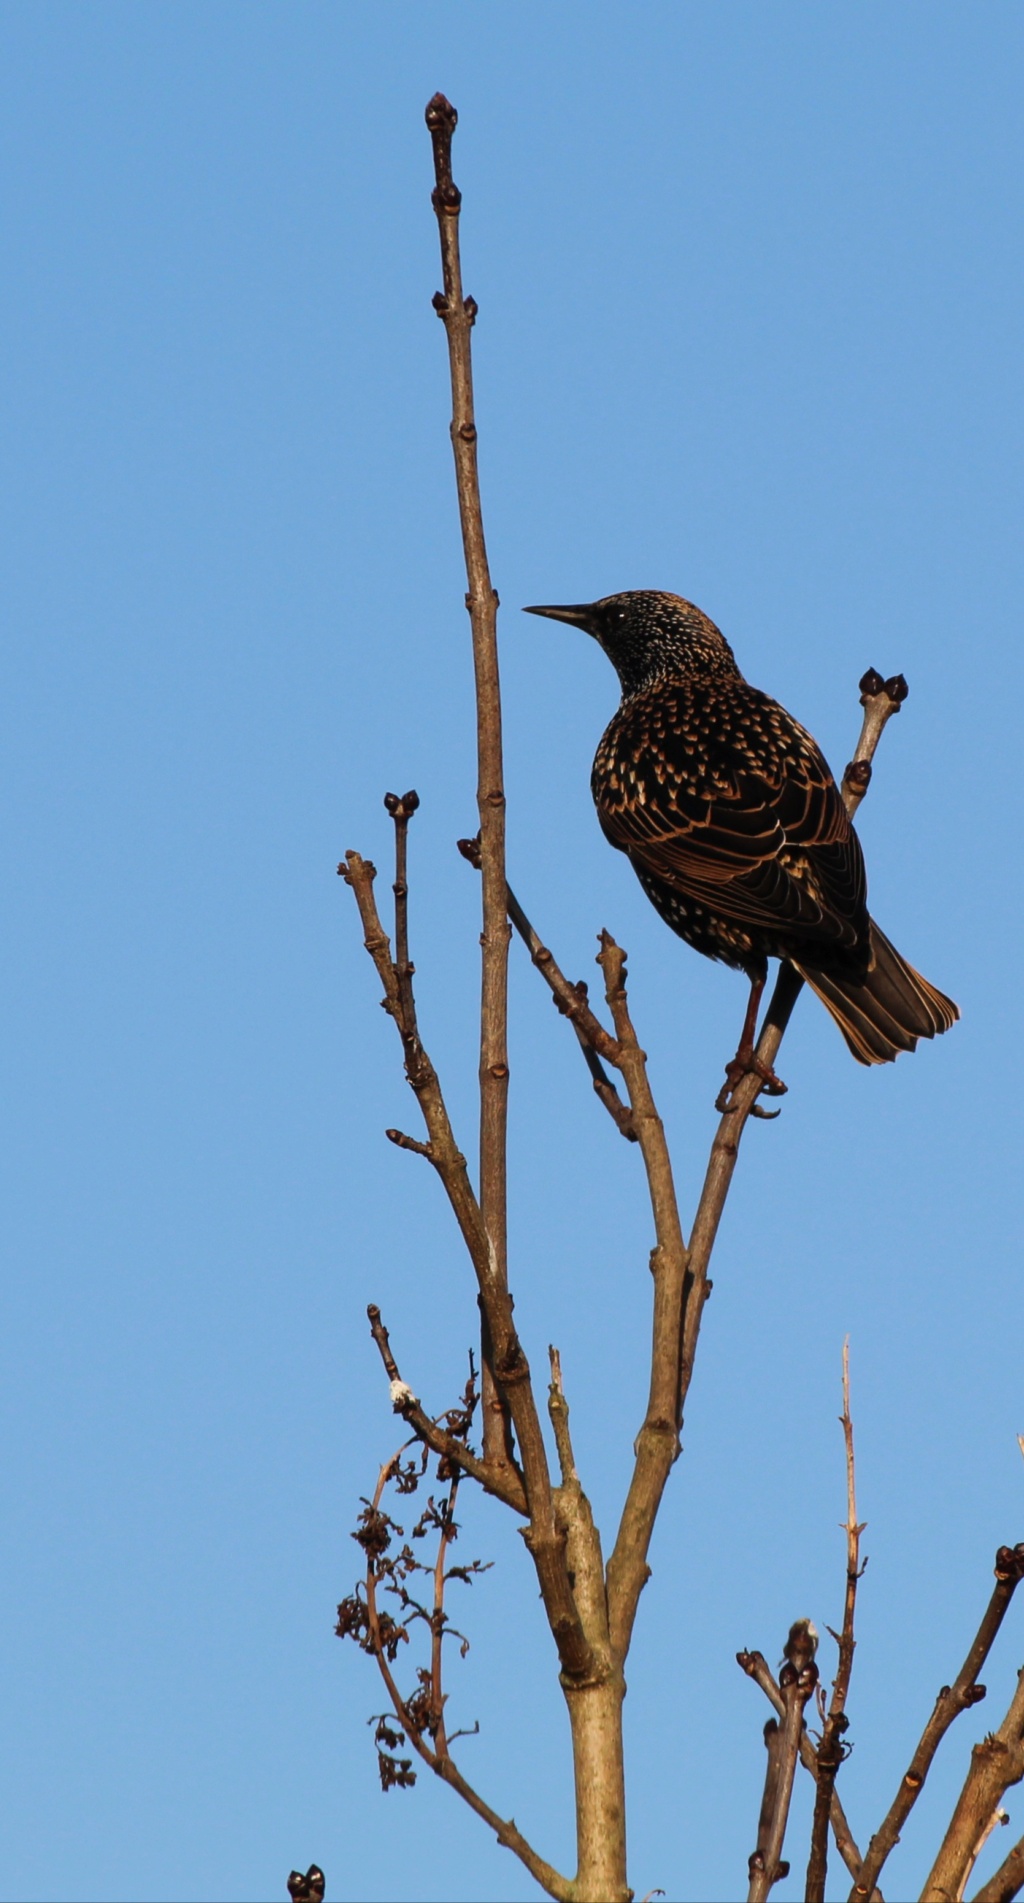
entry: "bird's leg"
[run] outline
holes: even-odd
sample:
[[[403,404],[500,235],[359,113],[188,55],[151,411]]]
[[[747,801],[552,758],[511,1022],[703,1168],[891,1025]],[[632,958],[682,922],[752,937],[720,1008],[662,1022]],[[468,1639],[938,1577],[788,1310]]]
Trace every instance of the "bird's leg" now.
[[[755,1037],[758,1012],[767,978],[767,968],[750,976],[751,988],[739,1044],[736,1055],[725,1067],[725,1081],[716,1099],[715,1107],[721,1114],[734,1108],[729,1100],[742,1078],[752,1072],[760,1078],[766,1094],[773,1095],[785,1094],[787,1087],[771,1067],[760,1063],[755,1054]]]

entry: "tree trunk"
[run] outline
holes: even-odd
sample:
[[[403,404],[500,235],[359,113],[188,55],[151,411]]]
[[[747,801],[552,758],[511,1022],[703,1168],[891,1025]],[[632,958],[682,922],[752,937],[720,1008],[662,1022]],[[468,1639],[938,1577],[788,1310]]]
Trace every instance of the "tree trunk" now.
[[[626,1828],[622,1718],[625,1684],[621,1673],[613,1670],[607,1679],[585,1686],[565,1687],[572,1733],[577,1825],[577,1873],[574,1887],[577,1903],[628,1903],[632,1895],[626,1876]]]

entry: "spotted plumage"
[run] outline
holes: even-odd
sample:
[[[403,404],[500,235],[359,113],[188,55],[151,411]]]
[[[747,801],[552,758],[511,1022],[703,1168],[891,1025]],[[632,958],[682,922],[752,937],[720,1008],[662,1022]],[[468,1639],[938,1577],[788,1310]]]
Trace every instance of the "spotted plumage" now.
[[[869,917],[862,850],[830,770],[812,736],[784,708],[744,680],[726,638],[697,607],[677,596],[638,590],[582,606],[530,609],[583,628],[597,639],[619,672],[623,701],[597,748],[591,790],[608,841],[627,854],[648,897],[671,928],[694,948],[746,973],[759,997],[770,956],[790,960],[826,1004],[859,1062],[880,1063],[951,1026],[957,1007],[908,966]]]

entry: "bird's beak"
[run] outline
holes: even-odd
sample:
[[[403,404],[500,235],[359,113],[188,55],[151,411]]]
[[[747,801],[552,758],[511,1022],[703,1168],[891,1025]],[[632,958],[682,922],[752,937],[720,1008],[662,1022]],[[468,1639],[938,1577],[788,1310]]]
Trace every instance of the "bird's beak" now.
[[[589,633],[593,633],[593,604],[562,606],[535,606],[527,607],[522,611],[558,620],[580,628]]]

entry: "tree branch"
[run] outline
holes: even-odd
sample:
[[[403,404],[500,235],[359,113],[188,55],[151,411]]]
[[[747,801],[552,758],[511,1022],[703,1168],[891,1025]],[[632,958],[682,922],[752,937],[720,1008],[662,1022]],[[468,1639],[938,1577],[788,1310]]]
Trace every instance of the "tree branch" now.
[[[548,984],[557,1008],[572,1023],[596,1093],[624,1137],[631,1142],[637,1140],[630,1113],[603,1065],[600,1053],[614,1064],[618,1064],[618,1047],[589,1007],[588,987],[583,982],[573,983],[564,976],[550,950],[543,944],[511,887],[507,885],[506,894],[509,919],[528,949],[533,963]],[[480,870],[480,839],[458,839],[458,848],[463,857]]]
[[[451,433],[468,589],[466,603],[471,623],[476,695],[480,856],[482,879],[482,974],[480,1050],[480,1206],[495,1278],[507,1288],[507,1108],[509,1077],[507,1034],[507,971],[509,932],[506,915],[505,834],[501,708],[496,624],[498,597],[491,583],[482,518],[473,394],[471,335],[478,308],[473,299],[463,297],[459,240],[460,194],[452,179],[451,148],[458,113],[440,92],[429,102],[425,115],[433,146],[435,185],[432,200],[438,223],[444,289],[433,300],[446,331],[452,394]],[[506,1396],[491,1391],[489,1368],[498,1343],[487,1340],[489,1315],[484,1311],[483,1431],[485,1460],[503,1464],[511,1457]]]
[[[758,1824],[757,1843],[748,1863],[748,1874],[750,1885],[754,1882],[755,1874],[765,1869],[768,1846],[779,1801],[779,1787],[782,1769],[781,1749],[782,1735],[777,1718],[766,1721],[763,1734],[767,1757],[764,1786]],[[789,1874],[789,1864],[781,1863],[777,1873],[779,1879]]]
[[[655,1231],[655,1246],[649,1259],[654,1282],[650,1387],[646,1415],[635,1444],[634,1467],[613,1551],[607,1565],[607,1590],[611,1644],[621,1665],[627,1654],[640,1594],[648,1577],[647,1552],[668,1474],[679,1450],[677,1406],[681,1315],[687,1260],[665,1131],[651,1092],[644,1051],[640,1048],[628,1009],[625,951],[603,930],[599,956],[618,1043],[618,1064],[626,1084],[633,1124],[644,1160]]]
[[[850,1893],[850,1903],[861,1903],[871,1893],[922,1788],[940,1742],[955,1718],[985,1697],[986,1688],[976,1682],[1024,1570],[1024,1542],[1013,1548],[999,1547],[995,1561],[996,1584],[972,1645],[952,1686],[943,1686],[896,1796],[878,1832],[872,1837],[858,1878]]]
[[[443,1428],[425,1412],[420,1401],[401,1377],[378,1305],[370,1303],[366,1309],[372,1337],[377,1347],[390,1382],[393,1408],[407,1423],[419,1441],[455,1469],[460,1469],[519,1514],[527,1515],[528,1509],[519,1471],[503,1472],[477,1458],[467,1446]]]
[[[855,1651],[854,1621],[858,1580],[861,1574],[859,1541],[864,1526],[857,1522],[853,1425],[850,1412],[849,1337],[843,1345],[843,1412],[840,1419],[844,1437],[847,1485],[847,1517],[845,1525],[847,1544],[846,1583],[842,1632],[837,1636],[839,1659],[832,1697],[817,1752],[818,1775],[804,1903],[824,1903],[830,1810],[836,1777],[843,1755],[843,1736],[848,1724],[845,1711]]]
[[[959,1903],[977,1851],[1007,1788],[1024,1778],[1024,1669],[1020,1670],[1016,1691],[1001,1726],[972,1749],[971,1765],[945,1837],[922,1894],[921,1903]]]
[[[768,1742],[769,1759],[756,1848],[749,1860],[748,1903],[765,1903],[774,1884],[788,1873],[789,1866],[781,1859],[797,1761],[804,1724],[803,1711],[819,1680],[814,1658],[817,1637],[806,1618],[792,1625],[785,1648],[786,1662],[780,1675],[780,1691],[783,1707],[781,1724]]]
[[[830,1802],[830,1818],[837,1849],[851,1875],[856,1878],[859,1874],[863,1859],[849,1826],[843,1806],[837,1792],[833,1789]],[[735,1656],[741,1668],[762,1690],[778,1714],[783,1715],[785,1707],[781,1692],[762,1653],[742,1651]],[[818,1777],[817,1753],[805,1725],[800,1738],[800,1761],[816,1782]],[[873,1892],[872,1903],[883,1903],[878,1889]]]

